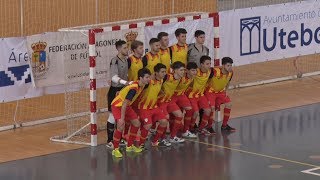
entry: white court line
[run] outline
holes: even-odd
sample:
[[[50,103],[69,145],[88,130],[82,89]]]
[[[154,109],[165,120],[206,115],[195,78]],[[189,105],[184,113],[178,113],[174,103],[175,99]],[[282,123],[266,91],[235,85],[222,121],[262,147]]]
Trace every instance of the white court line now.
[[[234,148],[217,145],[209,143],[199,141],[195,140],[190,140],[188,139],[187,141],[193,142],[210,146],[218,148],[227,149],[233,151],[235,151],[243,153],[252,155],[259,156],[272,159],[283,161],[295,164],[312,167],[314,168],[302,171],[300,172],[307,174],[318,176],[320,176],[320,174],[311,171],[320,170],[320,167],[312,164],[296,161],[283,158],[273,156],[257,153]]]
[[[318,168],[314,168],[302,171],[300,172],[307,174],[318,176],[320,176],[320,174],[318,173],[316,173],[311,171],[320,170],[320,167],[316,167]]]

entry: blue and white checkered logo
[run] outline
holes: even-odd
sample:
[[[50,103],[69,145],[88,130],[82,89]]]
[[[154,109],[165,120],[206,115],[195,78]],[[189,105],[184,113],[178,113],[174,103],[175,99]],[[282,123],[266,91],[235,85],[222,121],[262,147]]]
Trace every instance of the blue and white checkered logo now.
[[[29,65],[21,65],[23,66],[9,67],[10,68],[3,70],[5,71],[0,71],[0,87],[10,86],[21,83],[29,83],[31,82],[31,78]]]
[[[261,35],[260,37],[261,31],[261,17],[259,16],[260,17],[256,17],[246,18],[240,19],[240,54],[241,56],[253,54],[260,53],[260,45]]]

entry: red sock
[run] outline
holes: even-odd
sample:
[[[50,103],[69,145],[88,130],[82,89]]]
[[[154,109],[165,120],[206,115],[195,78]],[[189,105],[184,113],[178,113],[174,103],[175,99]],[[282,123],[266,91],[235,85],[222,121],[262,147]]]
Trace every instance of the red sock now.
[[[146,128],[145,130],[145,127],[141,127],[140,129],[141,133],[140,140],[139,146],[140,145],[144,144],[148,135],[148,131],[149,132]]]
[[[196,122],[196,118],[192,117],[191,120],[190,127],[188,128],[192,131],[194,131],[194,127]]]
[[[224,109],[224,113],[223,122],[222,126],[226,126],[228,123],[230,116],[231,109],[225,108]]]
[[[210,118],[210,114],[209,116],[205,114],[203,114],[202,120],[199,127],[199,130],[201,130],[207,126],[209,118]]]
[[[137,133],[139,129],[139,127],[136,127],[131,125],[130,127],[129,136],[127,147],[128,145],[128,147],[132,146],[135,139],[137,135]]]
[[[162,138],[162,134],[163,136],[165,129],[166,131],[166,128],[168,127],[164,126],[159,125],[157,128],[157,132],[155,136],[154,137],[152,142],[154,142],[158,141],[161,136]]]
[[[113,144],[115,149],[118,148],[119,148],[119,144],[121,139],[122,133],[122,132],[117,129],[114,131],[113,140]]]
[[[214,120],[214,112],[211,112],[210,114],[210,118],[209,118],[207,127],[210,128],[212,128]]]
[[[192,122],[191,121],[193,113],[193,111],[191,110],[187,110],[184,118],[184,124],[183,133],[184,133],[189,130],[190,125]]]
[[[183,118],[181,117],[175,117],[175,121],[174,121],[172,129],[170,133],[171,134],[171,138],[175,137],[177,134],[182,125],[182,122]]]

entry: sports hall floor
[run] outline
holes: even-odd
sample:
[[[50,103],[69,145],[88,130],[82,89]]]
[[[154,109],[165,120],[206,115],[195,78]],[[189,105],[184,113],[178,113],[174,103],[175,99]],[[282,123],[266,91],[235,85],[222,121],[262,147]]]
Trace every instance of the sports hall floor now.
[[[49,124],[33,127],[19,129],[0,133],[0,137],[7,137],[0,140],[0,180],[17,179],[21,180],[28,179],[60,179],[91,180],[102,179],[106,180],[137,179],[185,179],[206,179],[229,180],[274,179],[307,180],[320,179],[320,76],[307,78],[273,84],[242,89],[230,92],[234,103],[232,125],[239,130],[231,134],[221,134],[219,130],[216,136],[207,137],[201,136],[197,139],[187,141],[183,144],[173,146],[169,148],[148,148],[149,150],[140,154],[126,154],[122,160],[113,159],[111,154],[104,146],[104,140],[100,138],[101,145],[95,148],[73,145],[54,143],[48,140],[51,136],[64,131],[65,126],[63,122]]]

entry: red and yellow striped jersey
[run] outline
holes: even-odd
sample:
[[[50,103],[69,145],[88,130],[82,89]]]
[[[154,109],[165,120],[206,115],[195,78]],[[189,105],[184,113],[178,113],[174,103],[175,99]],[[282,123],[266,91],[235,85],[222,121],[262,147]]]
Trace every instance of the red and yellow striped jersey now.
[[[137,101],[138,105],[138,109],[153,109],[158,107],[157,104],[158,96],[162,86],[163,80],[159,80],[153,79],[155,80],[151,80],[140,96]]]
[[[171,101],[171,98],[174,94],[175,90],[178,85],[180,80],[175,79],[173,74],[167,74],[164,80],[161,91],[159,95],[159,97],[158,102],[162,103],[163,102],[167,102]]]
[[[117,107],[121,107],[123,103],[124,100],[126,99],[130,101],[130,105],[134,102],[141,93],[144,88],[144,86],[142,87],[139,86],[138,81],[136,81],[131,84],[127,86],[126,86],[122,89],[121,89],[119,93],[112,102],[111,104]]]
[[[171,63],[170,50],[169,48],[163,49],[160,48],[160,53],[159,51],[160,59],[161,63],[165,65],[167,69],[167,73],[170,73],[170,67]]]
[[[187,75],[181,79],[175,91],[174,95],[179,96],[179,95],[183,95],[192,82],[193,80],[194,79],[189,79],[187,76]]]
[[[138,79],[138,71],[143,68],[142,58],[138,58],[133,55],[128,58],[128,80],[131,81],[137,81]]]
[[[186,66],[187,62],[187,59],[188,47],[186,43],[184,46],[180,46],[177,44],[174,45],[170,47],[170,51],[172,63],[177,62],[175,61],[179,61],[185,64]]]
[[[232,78],[233,74],[233,72],[229,72],[228,74],[223,74],[221,68],[216,67],[216,68],[213,69],[213,74],[214,74],[212,78],[208,81],[208,89],[207,87],[208,92],[214,92],[216,93],[225,91],[226,89],[227,84],[229,83]]]
[[[161,62],[160,59],[160,55],[158,54],[153,54],[150,52],[149,52],[142,58],[143,66],[144,67],[145,67],[150,70],[151,74],[155,73],[154,72],[154,66],[159,63]]]
[[[197,75],[194,77],[193,82],[188,88],[185,93],[188,97],[189,98],[197,98],[204,95],[205,88],[207,87],[207,83],[210,76],[210,75],[212,76],[211,70],[210,70],[207,72],[202,72],[198,67],[197,71]]]

